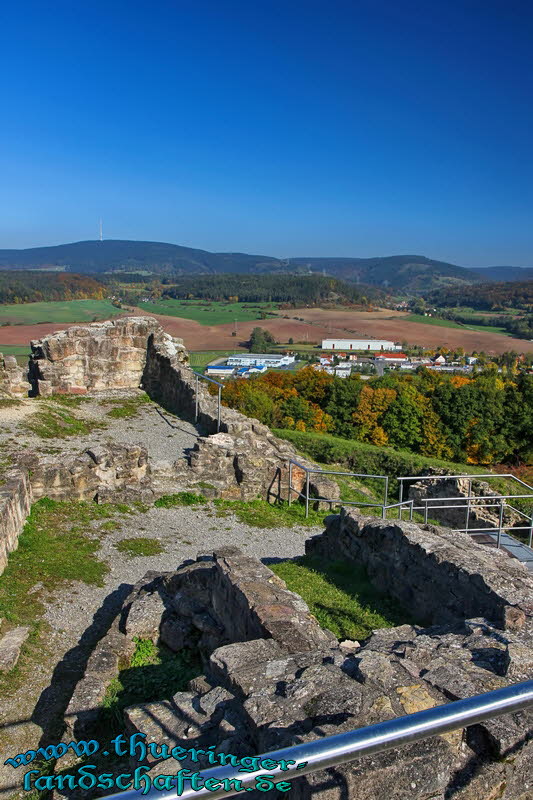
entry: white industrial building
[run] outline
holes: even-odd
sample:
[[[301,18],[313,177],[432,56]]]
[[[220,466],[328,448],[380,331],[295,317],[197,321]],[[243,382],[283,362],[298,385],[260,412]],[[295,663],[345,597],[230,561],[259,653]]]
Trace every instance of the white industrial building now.
[[[295,356],[279,354],[262,354],[246,353],[244,354],[236,354],[227,358],[226,364],[231,367],[238,366],[253,367],[262,366],[278,368],[283,366],[287,366],[295,362]]]
[[[322,350],[348,351],[352,350],[357,351],[397,351],[401,350],[401,345],[388,340],[356,339],[326,339],[322,341]]]

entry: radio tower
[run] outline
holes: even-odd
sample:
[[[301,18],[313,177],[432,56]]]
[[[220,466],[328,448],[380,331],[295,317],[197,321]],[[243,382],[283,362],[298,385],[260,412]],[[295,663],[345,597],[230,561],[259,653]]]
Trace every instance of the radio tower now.
[[[102,220],[100,217],[99,224],[99,241],[102,242],[103,240],[103,225]]]

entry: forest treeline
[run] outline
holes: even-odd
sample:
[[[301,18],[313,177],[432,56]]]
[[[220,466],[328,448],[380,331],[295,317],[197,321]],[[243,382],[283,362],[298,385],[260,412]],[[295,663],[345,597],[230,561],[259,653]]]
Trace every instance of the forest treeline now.
[[[518,282],[494,282],[471,285],[463,285],[455,287],[445,287],[425,295],[428,304],[440,307],[469,307],[477,310],[490,311],[498,311],[508,308],[522,309],[526,311],[533,311],[533,280]]]
[[[72,273],[32,271],[13,271],[0,271],[0,304],[21,304],[31,302],[72,300],[77,299],[103,299],[107,293],[106,288],[98,281],[87,275],[79,275]]]
[[[214,301],[271,302],[298,305],[312,305],[328,302],[345,303],[366,305],[372,301],[376,301],[383,294],[373,287],[352,285],[335,278],[317,275],[244,275],[224,274],[222,275],[187,277],[178,279],[175,284],[167,288],[163,287],[163,295],[181,299],[193,298],[206,299]]]
[[[221,396],[225,404],[274,428],[321,432],[380,446],[387,445],[431,457],[475,464],[512,463],[532,463],[533,457],[533,375],[511,369],[500,374],[494,366],[472,376],[439,374],[423,368],[412,376],[394,372],[365,381],[357,375],[342,379],[307,367],[295,372],[271,372],[245,380],[233,380],[226,383]]]

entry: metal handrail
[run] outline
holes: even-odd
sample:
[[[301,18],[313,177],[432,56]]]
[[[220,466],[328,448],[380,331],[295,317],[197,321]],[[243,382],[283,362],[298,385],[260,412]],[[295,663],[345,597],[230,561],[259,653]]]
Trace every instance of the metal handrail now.
[[[413,480],[418,482],[424,480],[439,480],[465,478],[475,480],[485,478],[494,479],[509,478],[525,486],[533,491],[533,487],[510,473],[482,473],[480,474],[474,473],[468,474],[457,474],[451,475],[447,474],[441,475],[429,475],[405,476],[397,477],[396,480],[400,481]]]
[[[217,421],[217,434],[220,430],[221,414],[221,393],[223,386],[223,384],[194,370],[191,370],[196,377],[195,402],[195,422],[198,422],[199,410],[199,380],[200,378],[218,386],[218,398]]]
[[[389,481],[389,476],[363,473],[356,473],[321,469],[310,467],[294,459],[289,459],[288,490],[288,504],[291,505],[293,492],[300,497],[305,497],[305,516],[307,519],[309,512],[310,490],[310,474],[337,475],[341,475],[347,477],[373,478],[384,480],[384,494],[383,503],[373,503],[342,501],[337,498],[327,498],[323,497],[313,498],[315,500],[330,503],[330,505],[338,504],[377,507],[381,507],[387,504]],[[292,472],[293,464],[306,472],[305,493],[292,486]]]
[[[236,766],[223,766],[199,771],[204,786],[195,790],[188,786],[178,795],[185,800],[208,798],[216,800],[236,794],[244,789],[256,787],[256,778],[267,775],[274,781],[286,781],[405,745],[450,731],[459,730],[495,717],[516,712],[533,706],[533,680],[524,682],[439,706],[362,728],[296,745],[260,755],[258,759],[275,761],[279,764],[271,769],[259,769],[252,772],[242,772]],[[177,790],[175,785],[171,790],[159,791],[153,787],[143,797],[157,797],[161,800],[169,800],[176,797]],[[107,796],[103,799],[139,800],[139,792],[131,790]],[[205,788],[205,782],[209,779],[223,785],[219,789],[211,783],[212,789]],[[235,780],[240,783],[241,788],[235,785]]]
[[[499,506],[499,526],[493,529],[497,532],[497,547],[500,548],[502,532],[508,529],[523,530],[529,530],[529,536],[528,547],[531,548],[533,543],[533,518],[513,507],[510,503],[504,503],[505,500],[514,499],[528,499],[533,500],[533,487],[510,473],[502,474],[486,473],[484,474],[472,474],[409,476],[402,476],[397,478],[399,485],[399,498],[403,501],[404,481],[411,481],[420,482],[424,481],[468,479],[468,495],[464,496],[449,497],[421,498],[419,502],[424,505],[413,506],[415,510],[420,510],[424,512],[424,522],[428,521],[428,511],[450,508],[465,508],[466,514],[466,528],[453,530],[469,533],[477,533],[478,529],[469,528],[470,516],[472,508],[489,507]],[[475,479],[495,479],[508,478],[529,489],[531,493],[502,495],[498,494],[472,495],[472,484]],[[531,523],[528,527],[503,526],[503,511],[504,505],[516,511]],[[454,503],[450,505],[429,505],[433,503],[447,501]],[[484,499],[492,502],[482,503]],[[401,508],[398,516],[401,518]]]

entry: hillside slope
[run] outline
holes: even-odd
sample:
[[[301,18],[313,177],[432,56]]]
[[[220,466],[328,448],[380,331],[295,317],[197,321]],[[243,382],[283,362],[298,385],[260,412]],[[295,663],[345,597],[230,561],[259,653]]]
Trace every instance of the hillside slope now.
[[[307,274],[311,272],[320,272],[352,282],[359,282],[387,289],[410,291],[425,291],[448,286],[472,284],[484,279],[491,279],[494,270],[498,270],[499,280],[518,280],[528,276],[519,268],[503,268],[471,269],[417,255],[399,255],[370,258],[301,257],[282,260],[271,256],[241,253],[219,253],[167,243],[124,240],[85,241],[61,245],[20,250],[0,250],[0,270],[13,269],[43,269],[57,267],[70,272],[97,273],[113,271],[135,271],[144,270],[158,274],[188,275],[233,273],[244,274],[274,274],[278,273]]]

